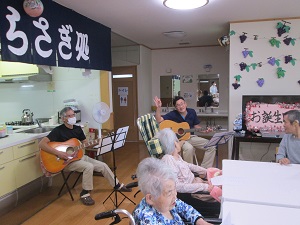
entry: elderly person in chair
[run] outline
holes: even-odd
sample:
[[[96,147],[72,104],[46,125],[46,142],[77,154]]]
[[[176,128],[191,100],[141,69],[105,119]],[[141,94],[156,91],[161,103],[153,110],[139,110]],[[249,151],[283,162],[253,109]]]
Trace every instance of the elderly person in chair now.
[[[182,141],[179,142],[174,132],[170,129],[166,128],[158,132],[155,136],[160,141],[164,155],[162,159],[168,165],[173,169],[177,176],[176,181],[176,188],[178,192],[183,193],[195,193],[200,191],[203,192],[210,192],[213,190],[213,186],[208,182],[202,179],[207,177],[208,170],[212,170],[216,171],[216,168],[212,168],[206,169],[200,166],[185,162],[180,155],[181,149],[181,145]],[[193,194],[193,198],[194,197],[203,201],[211,202],[215,202],[215,198],[207,194],[197,194]],[[220,174],[222,172],[219,170]]]
[[[203,219],[202,215],[191,206],[176,198],[177,194],[175,184],[176,176],[171,168],[162,161],[152,157],[144,159],[138,166],[137,171],[138,182],[140,190],[145,196],[136,208],[133,213],[136,224],[141,225],[158,225],[156,224],[165,225],[173,224],[180,225],[184,225],[182,218],[196,225],[208,225],[210,224]]]

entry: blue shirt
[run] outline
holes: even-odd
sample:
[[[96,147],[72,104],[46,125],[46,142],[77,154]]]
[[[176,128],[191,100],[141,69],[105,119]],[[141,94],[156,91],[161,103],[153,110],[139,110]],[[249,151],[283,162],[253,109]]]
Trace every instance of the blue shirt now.
[[[170,211],[173,217],[173,219],[171,220],[165,217],[153,207],[151,205],[147,204],[145,198],[142,199],[142,200],[135,209],[133,213],[134,220],[137,225],[183,225],[185,224],[182,219],[183,218],[188,221],[193,223],[194,224],[199,217],[202,218],[202,215],[191,206],[187,204],[179,199],[176,199],[176,206]]]
[[[181,114],[176,110],[174,110],[170,112],[165,115],[162,116],[164,120],[171,120],[178,123],[185,122],[187,122],[192,130],[196,124],[197,125],[200,124],[200,120],[198,118],[195,110],[190,108],[187,108],[187,114],[185,118],[183,118]]]

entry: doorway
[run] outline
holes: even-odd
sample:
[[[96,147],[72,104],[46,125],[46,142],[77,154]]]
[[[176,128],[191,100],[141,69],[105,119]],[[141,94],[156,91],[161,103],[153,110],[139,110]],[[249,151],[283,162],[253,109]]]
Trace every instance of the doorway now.
[[[138,130],[136,122],[138,114],[137,88],[137,66],[125,66],[123,67],[113,67],[112,70],[113,79],[112,80],[113,98],[114,120],[114,131],[121,127],[129,126],[129,129],[126,140],[129,141],[138,141]]]

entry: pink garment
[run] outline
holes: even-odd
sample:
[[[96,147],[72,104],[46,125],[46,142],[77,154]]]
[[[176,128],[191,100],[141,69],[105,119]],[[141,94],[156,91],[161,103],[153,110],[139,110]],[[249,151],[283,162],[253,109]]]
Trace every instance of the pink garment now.
[[[211,183],[211,178],[221,175],[222,175],[222,170],[221,170],[217,168],[208,168],[207,171],[207,178],[209,183]],[[218,201],[221,202],[222,192],[222,191],[221,187],[217,186],[214,186],[211,192],[210,193],[211,196]]]
[[[194,193],[200,191],[208,191],[208,184],[200,178],[194,176],[193,172],[205,177],[206,173],[206,169],[202,167],[189,163],[185,162],[179,155],[179,159],[177,160],[171,155],[167,155],[169,154],[163,156],[162,160],[166,163],[172,167],[176,174],[177,175],[176,186],[177,191],[181,193]]]

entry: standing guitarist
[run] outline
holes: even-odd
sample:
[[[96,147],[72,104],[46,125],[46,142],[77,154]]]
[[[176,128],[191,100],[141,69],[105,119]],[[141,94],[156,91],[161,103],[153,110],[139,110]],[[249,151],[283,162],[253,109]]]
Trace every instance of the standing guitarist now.
[[[83,173],[82,180],[82,187],[83,189],[80,194],[80,199],[84,205],[94,205],[95,201],[90,197],[90,191],[93,190],[93,171],[101,172],[103,176],[107,179],[112,187],[121,191],[130,193],[131,189],[120,183],[116,180],[117,185],[115,187],[115,181],[113,172],[110,169],[105,163],[91,158],[83,154],[82,158],[72,162],[65,167],[64,170],[69,171],[75,171]],[[52,147],[51,146],[51,142],[65,142],[73,138],[77,139],[83,143],[87,143],[86,138],[80,126],[75,125],[76,119],[73,109],[69,107],[65,107],[65,108],[61,110],[60,115],[63,124],[55,128],[45,137],[39,142],[39,146],[42,150],[46,152],[55,155],[58,159],[69,160],[68,155],[65,151],[60,151]]]
[[[157,108],[156,110],[155,117],[158,123],[162,122],[164,120],[171,120],[177,123],[186,122],[188,123],[191,129],[196,128],[201,128],[199,124],[200,124],[200,120],[198,118],[195,110],[191,108],[187,108],[187,105],[183,97],[177,96],[173,99],[173,104],[176,109],[162,116],[161,113],[162,101],[156,96],[154,99],[155,104]],[[208,140],[195,135],[191,135],[191,137],[187,140],[186,140],[182,146],[183,156],[184,160],[189,163],[193,163],[193,157],[195,152],[195,148],[205,151],[204,157],[201,166],[205,168],[209,168],[213,166],[213,164],[216,152],[216,147],[203,148],[208,142]]]

